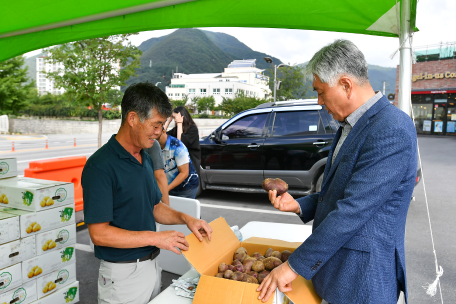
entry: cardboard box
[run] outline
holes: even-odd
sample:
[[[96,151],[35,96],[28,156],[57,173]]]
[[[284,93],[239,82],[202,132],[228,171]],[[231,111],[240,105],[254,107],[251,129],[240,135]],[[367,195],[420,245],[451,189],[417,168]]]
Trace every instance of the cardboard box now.
[[[49,231],[37,234],[36,237],[36,247],[37,255],[41,255],[53,251],[59,250],[59,249],[76,243],[76,223],[71,225],[62,227]]]
[[[201,275],[201,277],[194,298],[193,303],[197,304],[218,303],[220,299],[224,299],[223,303],[230,304],[249,303],[264,303],[258,299],[259,293],[256,290],[259,285],[213,277],[218,271],[218,265],[222,263],[231,264],[235,250],[240,247],[246,248],[249,256],[256,252],[264,253],[269,247],[279,251],[288,250],[293,251],[302,243],[293,243],[277,240],[261,238],[249,238],[241,243],[223,218],[219,218],[210,223],[213,230],[211,241],[206,238],[201,242],[192,234],[188,235],[186,238],[190,246],[188,251],[183,251],[184,255],[189,262]],[[299,275],[292,283],[293,290],[284,294],[295,304],[320,304],[322,300],[315,292],[311,281],[306,280]],[[273,303],[275,294],[269,298],[268,303]]]
[[[77,281],[63,288],[58,290],[52,294],[44,297],[33,303],[34,304],[69,304],[67,303],[73,304],[79,302],[79,282]]]
[[[17,162],[16,158],[0,158],[0,179],[8,178],[17,176]]]
[[[41,297],[47,296],[68,285],[76,281],[76,264],[72,263],[62,268],[41,277],[37,279],[37,289],[38,299],[43,298]]]
[[[0,303],[8,303],[27,304],[37,300],[36,280],[32,280],[15,289],[13,289],[3,294],[0,294]]]
[[[0,244],[2,244],[19,239],[20,237],[20,227],[19,216],[11,214],[0,212]]]
[[[67,265],[75,263],[76,257],[75,250],[73,246],[69,247],[61,248],[60,250],[41,255],[27,260],[22,262],[22,278],[24,282],[41,277],[54,271],[62,268],[67,266]]]
[[[74,203],[72,204],[58,207],[39,212],[33,212],[21,210],[14,208],[0,208],[0,212],[12,214],[20,216],[20,233],[22,238],[44,232],[75,223]]]
[[[71,203],[74,204],[74,187],[73,183],[53,181],[23,177],[15,177],[7,179],[0,179],[0,195],[7,198],[7,206],[29,211],[41,211],[60,206],[66,205]],[[5,205],[5,198],[3,198],[3,205]]]
[[[35,236],[25,238],[21,239],[15,241],[0,245],[0,269],[16,264],[28,259],[32,258],[36,256]]]
[[[1,270],[0,271],[0,294],[4,293],[10,290],[18,287],[22,285],[22,278],[21,263],[19,263]]]

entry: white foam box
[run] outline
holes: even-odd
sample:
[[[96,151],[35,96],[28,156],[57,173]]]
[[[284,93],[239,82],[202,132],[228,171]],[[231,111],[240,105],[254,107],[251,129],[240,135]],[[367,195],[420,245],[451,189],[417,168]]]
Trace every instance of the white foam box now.
[[[3,205],[29,211],[40,211],[69,204],[74,204],[74,187],[73,183],[53,181],[23,177],[12,177],[14,178],[0,179],[0,196],[3,196]],[[5,196],[7,198],[7,202],[5,205]]]
[[[36,237],[36,241],[37,255],[45,254],[76,243],[76,224],[66,226],[62,227],[49,231],[37,234]]]
[[[79,302],[79,282],[77,281],[73,283],[64,287],[49,295],[44,297],[33,303],[34,304],[69,304],[67,303],[73,304]]]
[[[37,291],[38,299],[47,296],[68,285],[76,281],[76,264],[75,263],[67,265],[67,266],[50,273],[39,278],[37,278]]]
[[[33,212],[22,210],[15,208],[0,208],[0,212],[12,214],[20,216],[20,233],[22,238],[44,232],[75,223],[74,203],[67,205],[58,207],[38,212]]]
[[[0,269],[4,268],[34,257],[36,256],[36,241],[34,236],[24,238],[4,244],[0,245]]]
[[[5,303],[27,304],[37,300],[37,293],[36,280],[32,280],[19,287],[2,294],[0,294],[0,303],[4,304]]]
[[[20,237],[20,226],[19,217],[20,216],[11,214],[0,212],[0,244],[2,244],[19,239]]]
[[[22,262],[22,278],[24,282],[41,277],[56,270],[60,269],[67,266],[67,265],[75,263],[76,257],[75,250],[73,246],[68,246],[55,251],[32,258]]]
[[[0,158],[0,179],[8,178],[17,176],[17,162],[16,158]]]
[[[12,266],[0,270],[0,294],[4,293],[14,288],[16,288],[22,285],[22,278],[21,263],[19,263]]]

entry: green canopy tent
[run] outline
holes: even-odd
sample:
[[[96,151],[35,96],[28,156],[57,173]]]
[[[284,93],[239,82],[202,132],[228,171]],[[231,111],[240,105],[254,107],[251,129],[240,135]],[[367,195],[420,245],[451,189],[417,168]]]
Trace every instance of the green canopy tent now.
[[[202,27],[244,27],[281,28],[332,31],[394,37],[400,37],[402,43],[401,56],[401,69],[400,78],[408,77],[404,83],[400,81],[401,92],[407,92],[404,100],[399,101],[400,107],[408,113],[408,109],[403,108],[402,103],[408,103],[411,85],[403,85],[410,82],[411,66],[410,62],[411,52],[407,40],[409,33],[415,28],[417,0],[290,0],[286,1],[266,0],[85,0],[49,0],[45,1],[25,0],[15,0],[3,5],[0,27],[0,61],[34,50],[67,42],[115,34],[164,29]]]

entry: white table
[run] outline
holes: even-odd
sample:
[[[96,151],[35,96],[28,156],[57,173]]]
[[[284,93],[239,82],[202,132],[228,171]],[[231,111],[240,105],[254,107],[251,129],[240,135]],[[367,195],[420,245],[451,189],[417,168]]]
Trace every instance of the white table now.
[[[309,225],[284,224],[280,223],[258,222],[254,221],[248,223],[240,229],[244,240],[253,237],[259,237],[275,239],[291,242],[302,242],[310,236],[313,228]],[[163,304],[167,303],[180,304],[191,304],[193,299],[176,296],[174,288],[170,286],[167,288],[151,301],[148,304]],[[185,273],[181,278],[197,277],[200,274],[193,268]]]

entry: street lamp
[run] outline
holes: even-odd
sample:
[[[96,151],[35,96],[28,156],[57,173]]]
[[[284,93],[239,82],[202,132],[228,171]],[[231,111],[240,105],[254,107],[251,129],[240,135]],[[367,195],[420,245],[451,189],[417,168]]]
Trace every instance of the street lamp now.
[[[276,74],[277,74],[277,69],[281,67],[286,66],[286,65],[282,63],[282,64],[277,65],[273,65],[274,67],[274,102],[276,102],[276,90],[279,89],[280,86],[278,86]],[[273,64],[273,60],[269,57],[264,57],[265,61],[270,64]]]

